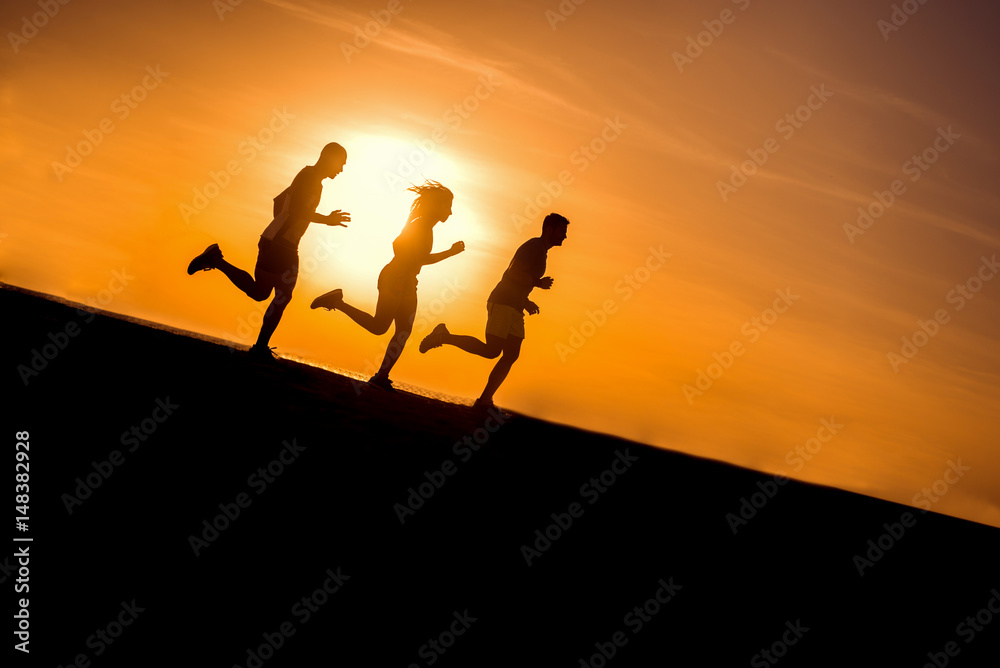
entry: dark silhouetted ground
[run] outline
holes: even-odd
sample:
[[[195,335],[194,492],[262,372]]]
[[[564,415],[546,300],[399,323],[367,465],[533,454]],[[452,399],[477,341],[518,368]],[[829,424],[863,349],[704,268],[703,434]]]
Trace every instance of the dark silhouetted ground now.
[[[10,401],[4,406],[4,448],[13,453],[16,431],[30,431],[30,519],[27,533],[30,551],[31,665],[72,665],[80,654],[95,667],[106,666],[491,666],[922,666],[936,656],[956,666],[992,666],[1000,647],[1000,530],[834,489],[793,482],[782,485],[754,471],[516,415],[499,429],[467,407],[412,395],[361,391],[343,376],[294,362],[271,366],[251,361],[243,351],[118,318],[91,314],[11,287],[0,290],[6,328],[3,347]],[[766,503],[734,534],[726,517],[758,491]],[[3,571],[5,599],[11,601],[18,568],[8,546]],[[428,498],[401,523],[398,510],[421,484]],[[855,557],[870,551],[869,540],[885,548],[860,576]],[[46,363],[25,385],[17,365],[30,367],[34,349]],[[979,613],[979,632],[962,621]],[[538,548],[528,566],[522,545]]]

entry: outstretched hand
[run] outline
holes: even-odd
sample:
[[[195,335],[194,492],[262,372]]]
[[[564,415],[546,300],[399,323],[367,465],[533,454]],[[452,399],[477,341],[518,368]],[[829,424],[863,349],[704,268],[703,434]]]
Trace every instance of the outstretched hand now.
[[[538,314],[540,310],[537,304],[529,300],[525,300],[525,307],[529,315]]]
[[[461,253],[465,250],[465,245],[463,241],[458,241],[452,245],[450,251],[453,255]]]
[[[538,282],[537,287],[541,288],[546,290],[551,288],[554,282],[554,279],[550,277],[542,277]]]
[[[342,226],[347,227],[347,225],[343,223],[351,221],[351,214],[338,210],[334,210],[327,217],[327,224],[330,226]]]

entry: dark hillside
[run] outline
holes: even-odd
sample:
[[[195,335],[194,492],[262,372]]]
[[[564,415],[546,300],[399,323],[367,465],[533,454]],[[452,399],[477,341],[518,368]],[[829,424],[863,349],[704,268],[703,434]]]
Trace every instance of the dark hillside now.
[[[15,451],[15,432],[30,432],[30,509],[27,535],[30,547],[31,665],[70,666],[80,654],[93,665],[300,666],[652,666],[691,665],[922,666],[937,655],[957,666],[984,666],[1000,649],[1000,530],[834,489],[775,479],[745,469],[516,415],[502,425],[470,408],[415,395],[356,388],[349,378],[295,362],[265,365],[222,345],[75,308],[12,287],[0,290],[7,326],[3,344],[9,401],[3,415],[8,452]],[[762,507],[734,533],[726,516],[752,497]],[[16,559],[6,560],[2,574],[7,600],[15,599]],[[861,576],[855,556],[873,558]],[[979,613],[979,632],[962,621]]]

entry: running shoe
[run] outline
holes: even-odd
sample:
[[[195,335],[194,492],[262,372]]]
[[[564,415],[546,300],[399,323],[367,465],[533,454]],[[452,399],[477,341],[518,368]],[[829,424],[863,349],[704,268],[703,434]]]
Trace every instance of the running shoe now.
[[[187,272],[190,275],[202,270],[209,270],[215,268],[215,261],[223,259],[221,250],[218,244],[213,243],[201,254],[194,258],[188,265]]]
[[[419,346],[419,352],[424,353],[431,349],[439,347],[443,344],[443,336],[450,333],[444,323],[440,323],[422,340]]]
[[[393,386],[392,381],[386,377],[381,377],[377,375],[368,380],[368,385],[390,392],[394,392],[396,391]]]
[[[335,289],[319,296],[313,300],[310,306],[311,309],[324,308],[328,310],[334,310],[343,303],[343,293],[342,289]]]

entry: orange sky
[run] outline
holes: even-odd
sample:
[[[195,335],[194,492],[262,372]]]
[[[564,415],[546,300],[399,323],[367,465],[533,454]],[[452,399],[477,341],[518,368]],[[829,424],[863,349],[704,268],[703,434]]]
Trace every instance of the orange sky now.
[[[248,344],[256,337],[259,308],[217,272],[186,276],[187,262],[213,240],[236,265],[252,270],[258,236],[270,220],[271,199],[332,140],[350,153],[344,174],[325,184],[320,213],[341,208],[354,216],[348,228],[312,227],[303,239],[298,291],[272,341],[280,353],[362,373],[380,360],[388,338],[370,336],[340,314],[309,311],[311,298],[336,286],[361,308],[374,308],[376,278],[407,215],[409,180],[437,179],[455,191],[454,217],[435,228],[435,251],[464,239],[467,252],[422,270],[418,327],[393,374],[396,380],[463,397],[478,396],[492,363],[448,347],[420,356],[415,343],[441,319],[455,332],[482,335],[486,298],[519,244],[538,233],[542,216],[553,209],[572,220],[567,241],[548,255],[554,289],[534,293],[542,313],[529,317],[522,355],[496,399],[513,410],[912,505],[958,461],[970,469],[924,507],[1000,527],[1000,457],[997,447],[1000,287],[991,260],[1000,249],[995,78],[997,10],[990,2],[904,3],[916,13],[893,16],[893,2],[725,1],[693,3],[584,3],[562,16],[559,2],[314,2],[303,0],[162,3],[70,2],[45,18],[37,4],[20,0],[3,6],[2,102],[0,280],[83,302],[127,281],[104,308]],[[793,453],[819,434],[809,462]],[[857,228],[859,206],[874,215]]]

